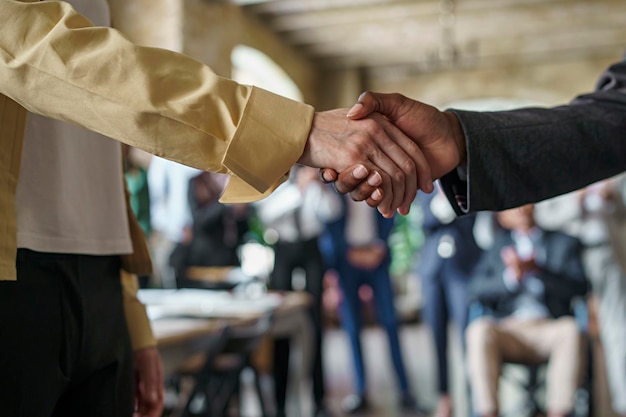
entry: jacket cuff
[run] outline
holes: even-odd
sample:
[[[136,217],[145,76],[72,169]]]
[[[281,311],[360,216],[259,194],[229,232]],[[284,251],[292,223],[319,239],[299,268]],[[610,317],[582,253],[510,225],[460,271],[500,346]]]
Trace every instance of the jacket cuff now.
[[[287,173],[302,155],[313,120],[314,110],[311,106],[294,101],[258,88],[253,87],[241,122],[225,153],[222,163],[236,178],[228,185],[223,198],[225,202],[258,200],[266,195],[287,178]]]

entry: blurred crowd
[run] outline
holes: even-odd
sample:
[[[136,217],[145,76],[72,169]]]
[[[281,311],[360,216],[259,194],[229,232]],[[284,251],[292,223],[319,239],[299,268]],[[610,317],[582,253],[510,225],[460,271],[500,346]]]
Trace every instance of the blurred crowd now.
[[[376,210],[341,195],[319,181],[317,169],[294,167],[287,182],[269,197],[254,204],[223,204],[218,201],[227,179],[223,175],[198,171],[157,157],[146,158],[130,149],[126,159],[126,174],[133,209],[150,243],[156,273],[140,280],[145,288],[182,288],[207,286],[189,272],[192,268],[243,269],[242,252],[247,245],[262,245],[272,253],[270,268],[255,275],[269,290],[307,292],[312,300],[310,311],[315,336],[314,355],[310,376],[315,417],[331,415],[326,403],[323,348],[325,325],[339,325],[347,335],[351,349],[353,381],[352,393],[342,403],[343,412],[350,414],[366,412],[371,406],[361,335],[363,328],[376,322],[387,335],[391,365],[396,377],[398,407],[404,412],[441,417],[453,417],[455,406],[450,390],[452,372],[449,365],[450,324],[460,344],[465,365],[462,373],[471,399],[470,414],[478,416],[500,416],[499,383],[505,364],[520,364],[532,371],[544,365],[546,393],[544,414],[552,417],[582,414],[577,400],[581,387],[589,386],[590,348],[594,340],[603,348],[612,408],[616,414],[626,416],[626,296],[626,178],[622,176],[591,185],[585,189],[533,205],[502,211],[457,217],[445,197],[436,190],[431,195],[419,192],[410,215],[384,219]],[[419,317],[429,330],[436,355],[437,401],[430,411],[418,400],[404,361],[411,359],[402,350],[398,332],[404,321]],[[285,416],[290,345],[288,338],[273,341],[273,375],[276,416]],[[406,314],[406,299],[416,314]]]

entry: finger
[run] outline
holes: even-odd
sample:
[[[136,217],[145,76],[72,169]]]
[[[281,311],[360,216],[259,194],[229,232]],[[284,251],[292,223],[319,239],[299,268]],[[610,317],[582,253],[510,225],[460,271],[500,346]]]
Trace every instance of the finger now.
[[[416,178],[420,187],[424,192],[429,193],[434,190],[431,168],[419,146],[399,129],[382,117],[381,122],[383,127],[389,138],[395,142],[402,150],[406,155],[412,159],[413,165],[406,163],[405,173],[411,181],[414,178],[412,170],[416,171]],[[415,188],[407,188],[407,193],[400,209],[400,214],[407,214],[416,195],[417,187]],[[413,187],[412,183],[406,187]],[[404,154],[398,157],[403,158]],[[395,158],[391,154],[390,157]]]
[[[367,204],[371,207],[377,207],[380,203],[383,197],[383,191],[381,188],[377,188],[377,189],[373,191],[371,195],[366,201]]]
[[[346,116],[352,119],[360,119],[374,112],[378,112],[378,102],[375,95],[373,93],[365,92],[358,97],[357,101],[349,110]]]
[[[340,173],[339,172],[338,178],[334,181],[333,186],[338,193],[345,194],[351,192],[360,184],[367,181],[369,170],[361,164],[355,166],[347,169]],[[378,177],[382,183],[382,178],[379,174]]]
[[[376,135],[379,142],[379,146],[388,158],[392,160],[396,168],[390,171],[387,167],[380,167],[392,176],[393,191],[394,195],[388,196],[383,200],[391,198],[393,210],[399,209],[400,213],[404,214],[408,213],[410,206],[416,195],[418,187],[418,164],[423,165],[419,171],[429,173],[429,168],[425,161],[408,154],[408,152],[421,153],[416,144],[394,125],[379,114],[370,115],[373,120],[377,121],[386,135]],[[377,164],[385,164],[387,160],[374,160],[372,161]]]
[[[351,176],[346,173],[341,173],[337,181],[339,183],[350,188],[350,197],[355,201],[363,201],[368,199],[374,191],[382,185],[382,177],[378,172],[374,171],[364,180],[358,182]],[[380,203],[381,199],[376,202]]]
[[[319,170],[319,177],[321,182],[327,184],[331,183],[337,180],[337,179],[339,175],[336,171],[330,168],[322,168],[320,169]]]

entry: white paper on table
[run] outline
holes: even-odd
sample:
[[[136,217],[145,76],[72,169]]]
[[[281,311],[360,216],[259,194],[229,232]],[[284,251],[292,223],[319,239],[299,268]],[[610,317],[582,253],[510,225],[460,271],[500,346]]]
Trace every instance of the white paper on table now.
[[[138,299],[146,305],[148,317],[152,320],[171,317],[192,317],[205,318],[218,317],[222,318],[244,316],[264,313],[275,308],[281,303],[282,295],[273,293],[265,293],[258,297],[251,298],[235,295],[225,291],[217,291],[202,289],[189,289],[171,290],[145,289],[138,291]]]

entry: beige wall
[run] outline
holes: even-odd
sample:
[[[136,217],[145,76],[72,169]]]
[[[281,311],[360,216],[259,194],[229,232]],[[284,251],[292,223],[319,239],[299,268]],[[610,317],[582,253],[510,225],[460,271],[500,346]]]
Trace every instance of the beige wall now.
[[[367,89],[383,92],[401,92],[407,96],[427,102],[437,106],[443,106],[454,101],[497,97],[532,101],[552,105],[566,103],[578,94],[592,90],[599,75],[610,63],[618,60],[622,51],[615,50],[615,60],[597,59],[590,58],[542,64],[529,65],[521,67],[503,67],[488,69],[451,70],[406,76],[401,75],[387,79],[379,77],[368,79]]]
[[[295,50],[281,43],[275,35],[243,13],[239,7],[226,3],[215,3],[202,0],[109,0],[115,26],[127,35],[132,41],[142,45],[162,47],[183,52],[209,65],[217,74],[227,77],[231,76],[231,52],[236,45],[243,44],[259,49],[276,61],[297,84],[307,102],[315,104],[317,100],[317,72],[310,63]]]
[[[202,0],[110,0],[115,25],[128,35],[131,40],[143,45],[163,47],[184,52],[210,65],[216,73],[228,77],[231,73],[230,53],[236,45],[243,44],[259,49],[276,61],[290,76],[301,90],[306,101],[321,109],[350,106],[364,89],[385,92],[400,92],[410,97],[440,106],[461,100],[488,98],[522,99],[551,105],[565,103],[578,93],[591,90],[598,76],[612,60],[583,57],[576,60],[518,66],[456,70],[444,70],[418,74],[408,74],[392,70],[380,70],[373,74],[364,74],[358,69],[344,69],[329,71],[319,71],[294,49],[285,45],[274,35],[236,6],[228,3],[215,3]],[[622,50],[615,50],[615,59],[619,58]]]

